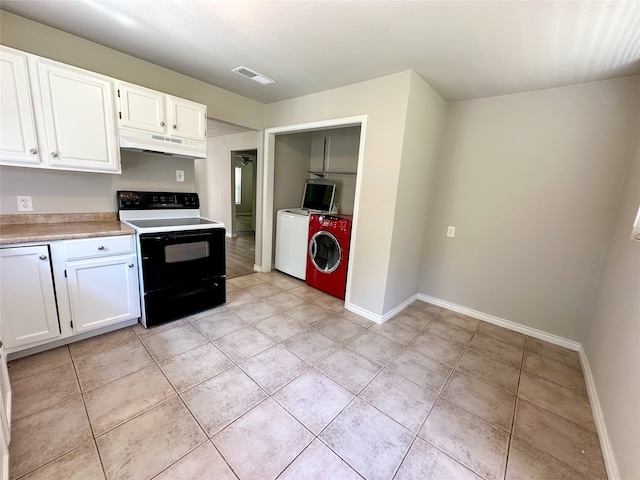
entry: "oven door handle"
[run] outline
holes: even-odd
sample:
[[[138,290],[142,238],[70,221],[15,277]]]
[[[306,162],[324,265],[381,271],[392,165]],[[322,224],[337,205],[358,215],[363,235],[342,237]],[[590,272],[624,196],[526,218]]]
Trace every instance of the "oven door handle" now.
[[[148,240],[159,241],[176,240],[194,238],[206,237],[210,237],[212,233],[181,233],[179,234],[169,234],[154,236],[147,236],[141,237],[141,241]]]
[[[212,235],[209,231],[208,233],[191,233],[169,234],[164,237],[172,240],[185,238],[204,237],[209,237]]]

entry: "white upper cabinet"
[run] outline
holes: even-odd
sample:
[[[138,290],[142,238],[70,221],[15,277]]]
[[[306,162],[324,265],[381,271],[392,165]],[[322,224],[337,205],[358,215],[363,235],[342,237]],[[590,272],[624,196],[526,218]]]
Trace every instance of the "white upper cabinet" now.
[[[37,147],[38,147],[31,95],[29,87],[27,60],[26,55],[20,52],[0,49],[0,138],[0,158],[20,163],[35,164],[40,163]]]
[[[207,115],[206,106],[193,102],[175,97],[168,96],[168,104],[170,115],[171,135],[183,138],[206,141],[206,119]]]
[[[57,62],[51,61],[0,45],[0,53],[2,60],[2,147],[0,153],[0,164],[105,173],[120,173],[120,153],[117,134],[115,95],[115,80],[98,74]]]
[[[136,86],[123,83],[119,83],[118,92],[120,103],[120,126],[133,129],[165,134],[166,129],[165,114],[165,95],[159,92]]]
[[[120,106],[120,127],[174,137],[202,141],[206,141],[206,121],[207,111],[205,105],[200,104],[135,85],[119,82],[118,87]]]
[[[113,95],[113,82],[107,78],[58,63],[38,60],[38,68],[43,107],[49,159],[50,165],[87,171],[120,172],[120,155],[116,131]]]

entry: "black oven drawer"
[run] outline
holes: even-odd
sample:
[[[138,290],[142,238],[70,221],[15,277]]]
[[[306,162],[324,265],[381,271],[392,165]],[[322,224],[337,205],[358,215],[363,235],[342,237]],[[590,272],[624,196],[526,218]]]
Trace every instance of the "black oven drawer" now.
[[[217,277],[181,286],[162,289],[144,293],[144,299],[146,315],[146,326],[149,327],[173,320],[216,307],[226,302],[225,283],[225,277]]]

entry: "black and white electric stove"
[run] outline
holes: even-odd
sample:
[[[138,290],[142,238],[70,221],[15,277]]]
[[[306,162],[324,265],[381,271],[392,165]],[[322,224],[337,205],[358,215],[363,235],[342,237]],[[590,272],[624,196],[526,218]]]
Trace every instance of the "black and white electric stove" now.
[[[119,218],[122,222],[136,230],[142,312],[142,325],[150,327],[215,307],[226,302],[225,287],[225,228],[223,223],[200,217],[199,199],[197,193],[118,191],[117,196]]]

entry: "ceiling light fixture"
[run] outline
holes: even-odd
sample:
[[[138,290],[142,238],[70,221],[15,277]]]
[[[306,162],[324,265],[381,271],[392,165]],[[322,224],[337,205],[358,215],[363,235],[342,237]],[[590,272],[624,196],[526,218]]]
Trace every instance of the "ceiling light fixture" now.
[[[257,82],[263,85],[267,85],[269,84],[276,83],[276,81],[271,79],[252,70],[244,66],[240,66],[231,70],[233,72],[241,76]]]

